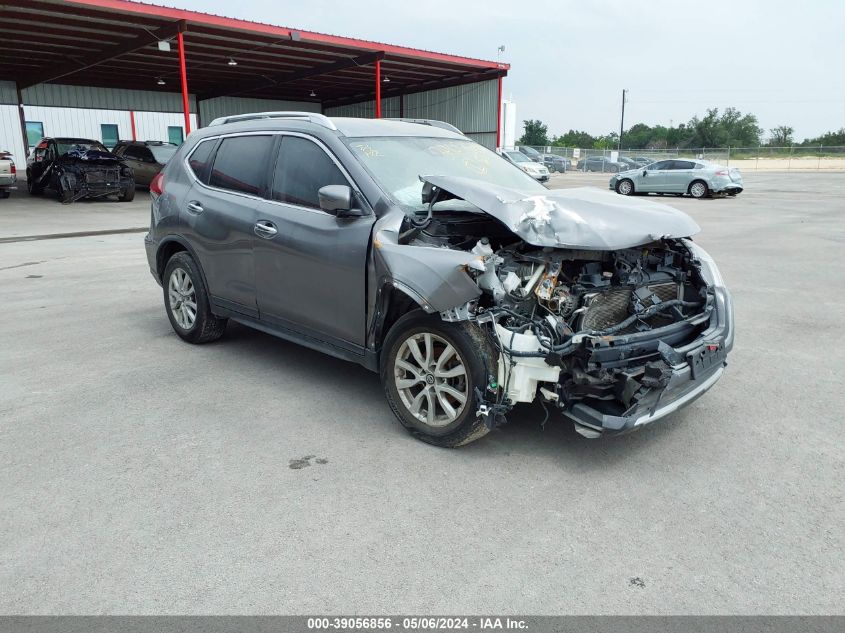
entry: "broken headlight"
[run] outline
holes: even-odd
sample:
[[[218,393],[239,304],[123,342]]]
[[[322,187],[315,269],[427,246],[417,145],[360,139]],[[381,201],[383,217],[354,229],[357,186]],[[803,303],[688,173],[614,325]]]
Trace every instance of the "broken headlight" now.
[[[700,262],[702,276],[709,285],[715,287],[725,287],[725,283],[723,278],[714,259],[701,247],[690,240],[682,240],[692,255]]]

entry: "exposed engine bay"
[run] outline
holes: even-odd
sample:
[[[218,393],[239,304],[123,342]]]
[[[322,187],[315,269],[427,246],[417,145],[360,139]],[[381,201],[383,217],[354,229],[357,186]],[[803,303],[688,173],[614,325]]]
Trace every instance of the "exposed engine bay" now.
[[[476,256],[465,268],[482,292],[478,298],[440,314],[447,321],[472,321],[488,335],[499,353],[498,365],[486,393],[476,393],[480,414],[488,417],[490,427],[504,422],[504,414],[516,403],[534,401],[539,394],[542,403],[553,403],[565,412],[580,402],[589,402],[591,407],[609,415],[626,416],[641,407],[656,406],[671,374],[670,366],[678,362],[673,347],[696,340],[709,319],[713,298],[695,257],[682,239],[660,238],[644,245],[612,251],[538,247],[521,240],[503,224],[460,200],[453,199],[430,205],[426,219],[409,219],[399,243],[469,252]]]

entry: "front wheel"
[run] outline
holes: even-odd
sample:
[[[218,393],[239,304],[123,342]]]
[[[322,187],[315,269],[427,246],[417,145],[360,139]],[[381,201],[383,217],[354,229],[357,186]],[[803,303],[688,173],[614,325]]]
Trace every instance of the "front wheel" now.
[[[624,195],[633,195],[634,191],[634,186],[631,180],[626,178],[617,183],[616,188],[617,193]]]
[[[189,253],[183,251],[173,255],[166,265],[163,278],[164,301],[168,317],[175,332],[185,341],[197,344],[209,342],[219,339],[225,331],[227,320],[218,318],[211,312],[208,294],[198,266]]]
[[[33,176],[28,171],[27,176],[27,189],[29,194],[34,196],[43,194],[43,188],[39,187],[35,182]]]
[[[122,190],[118,197],[118,201],[128,202],[132,201],[135,196],[135,184],[134,182],[126,186],[126,188]]]
[[[475,326],[468,323],[448,323],[418,310],[404,316],[392,327],[385,340],[381,358],[381,379],[389,405],[403,426],[420,440],[442,447],[458,447],[474,441],[487,434],[488,428],[478,415],[475,393],[476,387],[483,393],[497,370],[495,352],[483,332]]]
[[[690,184],[688,191],[690,195],[694,198],[699,199],[704,198],[708,193],[708,187],[706,183],[700,180],[696,180]]]

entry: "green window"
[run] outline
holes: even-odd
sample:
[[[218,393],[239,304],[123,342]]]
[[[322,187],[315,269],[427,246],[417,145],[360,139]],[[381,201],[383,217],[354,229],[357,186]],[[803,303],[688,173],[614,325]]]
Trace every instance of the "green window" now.
[[[25,124],[26,129],[27,141],[29,148],[35,147],[44,136],[44,128],[42,122],[26,121]]]
[[[179,145],[184,141],[183,128],[180,126],[168,126],[167,130],[168,132],[168,141],[174,144]]]
[[[103,145],[110,150],[117,144],[119,139],[118,134],[118,126],[115,124],[101,124],[101,131]]]

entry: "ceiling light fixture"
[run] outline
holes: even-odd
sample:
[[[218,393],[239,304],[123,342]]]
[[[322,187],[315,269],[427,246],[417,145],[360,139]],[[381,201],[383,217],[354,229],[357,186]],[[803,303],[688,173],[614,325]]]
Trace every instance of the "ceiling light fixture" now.
[[[316,92],[312,89],[309,95],[311,97],[315,97],[317,96]]]
[[[385,76],[382,81],[384,83],[389,83],[391,81],[389,77]]]
[[[228,61],[228,65],[231,66],[237,66],[238,64],[238,62],[231,57],[230,57]]]
[[[164,79],[160,77],[158,77],[156,83],[159,85],[165,85],[165,83],[166,83]]]

